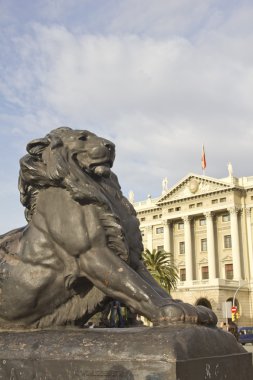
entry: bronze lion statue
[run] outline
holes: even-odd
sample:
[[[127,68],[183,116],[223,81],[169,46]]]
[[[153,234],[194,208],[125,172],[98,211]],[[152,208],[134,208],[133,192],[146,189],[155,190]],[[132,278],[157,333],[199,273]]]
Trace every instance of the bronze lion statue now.
[[[194,307],[188,304],[174,301],[155,281],[144,266],[141,257],[143,248],[139,225],[134,208],[122,194],[116,175],[111,170],[115,156],[115,147],[113,143],[88,131],[60,127],[52,131],[43,138],[31,141],[27,146],[27,154],[20,161],[19,189],[22,203],[26,209],[25,213],[28,224],[24,227],[11,231],[0,237],[0,324],[1,328],[22,327],[40,328],[66,324],[71,321],[81,321],[85,323],[93,315],[100,310],[112,299],[118,299],[138,313],[145,316],[156,325],[166,325],[172,322],[184,322],[214,325],[218,322],[215,314],[210,310],[202,306]]]

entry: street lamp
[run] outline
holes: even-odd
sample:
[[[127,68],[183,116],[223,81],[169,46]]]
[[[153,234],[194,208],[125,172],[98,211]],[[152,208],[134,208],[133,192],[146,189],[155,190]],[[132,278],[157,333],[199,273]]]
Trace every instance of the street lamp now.
[[[240,289],[240,288],[244,287],[244,286],[249,284],[249,283],[246,279],[246,282],[238,287],[235,292],[233,297],[233,301],[232,305],[234,308],[235,304],[235,299],[236,295]]]

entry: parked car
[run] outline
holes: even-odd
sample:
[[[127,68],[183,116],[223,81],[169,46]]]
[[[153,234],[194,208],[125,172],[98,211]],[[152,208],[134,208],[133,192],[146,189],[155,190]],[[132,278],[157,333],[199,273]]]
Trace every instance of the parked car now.
[[[238,327],[238,331],[239,337],[238,341],[243,345],[247,343],[252,343],[253,345],[253,327]]]

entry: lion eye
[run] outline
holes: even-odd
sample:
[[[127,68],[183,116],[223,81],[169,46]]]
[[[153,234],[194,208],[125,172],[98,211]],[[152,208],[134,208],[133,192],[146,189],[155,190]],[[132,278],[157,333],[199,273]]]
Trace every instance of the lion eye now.
[[[86,141],[87,139],[87,135],[81,135],[78,139],[82,141]]]

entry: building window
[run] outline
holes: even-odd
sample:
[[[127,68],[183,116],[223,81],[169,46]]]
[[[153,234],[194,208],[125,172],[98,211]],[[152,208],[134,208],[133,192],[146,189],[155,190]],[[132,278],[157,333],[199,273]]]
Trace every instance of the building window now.
[[[206,224],[206,219],[205,218],[201,218],[199,221],[199,225],[201,226],[205,226]]]
[[[202,201],[201,203],[200,201],[198,204],[197,202],[197,207],[202,207],[203,205]]]
[[[181,209],[181,207],[177,207],[176,206],[175,211],[180,211]]]
[[[222,215],[222,222],[226,222],[230,221],[230,214],[226,214]]]
[[[190,209],[195,208],[195,204],[190,204],[189,207]]]
[[[163,227],[159,227],[157,228],[156,229],[156,234],[160,234],[164,232],[164,228]]]
[[[164,251],[164,247],[162,244],[161,246],[157,246],[157,251]]]
[[[205,238],[203,239],[201,239],[201,252],[206,252],[207,250],[207,239]]]
[[[232,246],[231,235],[225,235],[224,238],[224,248],[231,248]]]
[[[184,228],[184,223],[183,222],[179,222],[178,225],[178,230],[183,230]]]
[[[180,268],[179,273],[180,282],[181,281],[186,281],[186,269],[184,268]]]
[[[162,214],[159,214],[159,218],[162,218]]]
[[[218,203],[218,199],[213,199],[212,202],[212,204],[214,204]]]
[[[179,242],[179,252],[180,254],[184,254],[185,252],[185,242]]]
[[[220,198],[220,202],[223,203],[221,202],[226,202],[226,198]]]
[[[143,218],[140,218],[140,221],[145,221],[145,217],[141,217]]]
[[[209,273],[208,266],[205,266],[201,267],[202,278],[203,280],[208,279],[209,279]]]
[[[158,215],[153,215],[153,219],[158,219]]]
[[[233,278],[233,264],[225,264],[225,278],[229,280],[232,280]]]
[[[171,208],[169,209],[168,210],[169,213],[174,211],[174,208]]]

